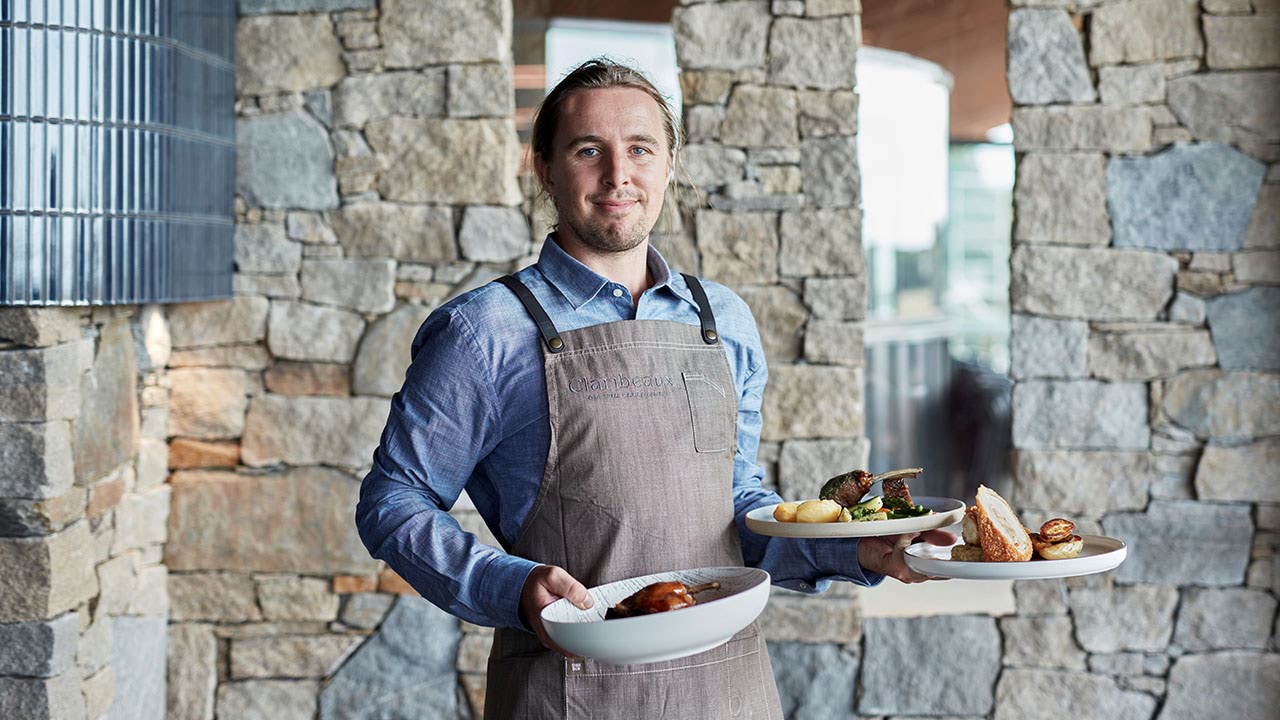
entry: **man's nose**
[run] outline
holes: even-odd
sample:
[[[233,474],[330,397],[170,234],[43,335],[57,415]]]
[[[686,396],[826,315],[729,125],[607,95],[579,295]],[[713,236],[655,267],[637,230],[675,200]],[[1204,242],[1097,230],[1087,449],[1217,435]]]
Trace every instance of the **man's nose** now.
[[[609,153],[606,157],[602,169],[602,178],[605,185],[612,188],[617,188],[629,184],[629,168],[625,158],[615,153]]]

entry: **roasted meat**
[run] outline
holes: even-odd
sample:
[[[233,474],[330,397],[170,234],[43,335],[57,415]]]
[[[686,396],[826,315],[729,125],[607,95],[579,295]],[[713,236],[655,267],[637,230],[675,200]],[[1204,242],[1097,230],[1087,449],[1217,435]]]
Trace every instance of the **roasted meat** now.
[[[719,589],[720,583],[716,581],[690,587],[676,581],[651,583],[606,611],[606,619],[614,619],[652,614],[696,605],[693,595],[706,590]]]
[[[904,506],[910,507],[913,503],[905,481],[906,478],[916,478],[924,468],[903,468],[876,475],[871,474],[864,470],[854,470],[832,478],[825,483],[819,495],[820,499],[832,499],[843,507],[850,508],[860,503],[875,483],[883,481],[885,499],[897,498],[905,501]]]

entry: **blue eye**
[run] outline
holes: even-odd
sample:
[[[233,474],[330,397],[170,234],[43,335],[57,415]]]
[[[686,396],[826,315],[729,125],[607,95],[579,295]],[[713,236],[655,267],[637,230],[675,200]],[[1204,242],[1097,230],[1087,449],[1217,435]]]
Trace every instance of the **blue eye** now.
[[[633,147],[631,151],[635,154],[648,154],[651,152],[647,148],[641,147]]]
[[[593,157],[599,154],[599,149],[587,147],[579,151],[579,154],[586,157]]]

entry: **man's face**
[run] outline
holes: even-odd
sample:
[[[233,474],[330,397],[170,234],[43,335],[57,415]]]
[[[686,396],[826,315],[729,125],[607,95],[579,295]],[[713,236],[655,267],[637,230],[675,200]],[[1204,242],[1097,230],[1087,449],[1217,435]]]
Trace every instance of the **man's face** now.
[[[564,99],[550,158],[538,157],[536,164],[541,183],[553,199],[558,212],[561,235],[601,252],[614,253],[633,249],[648,237],[661,209],[671,166],[661,113],[655,100],[643,91],[632,87],[577,91]]]

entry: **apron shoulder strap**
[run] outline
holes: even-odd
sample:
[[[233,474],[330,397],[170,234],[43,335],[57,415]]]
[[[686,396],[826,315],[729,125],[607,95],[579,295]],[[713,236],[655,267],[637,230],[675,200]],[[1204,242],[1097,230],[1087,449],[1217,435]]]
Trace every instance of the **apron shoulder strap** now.
[[[697,304],[703,339],[708,344],[716,344],[718,340],[718,334],[713,313],[705,291],[700,282],[695,276],[685,273],[681,274],[692,293]]]
[[[550,352],[557,353],[565,350],[565,345],[553,323],[548,315],[532,293],[524,284],[512,275],[506,275],[496,280],[512,290],[524,306],[536,324],[542,336],[544,343]]]

